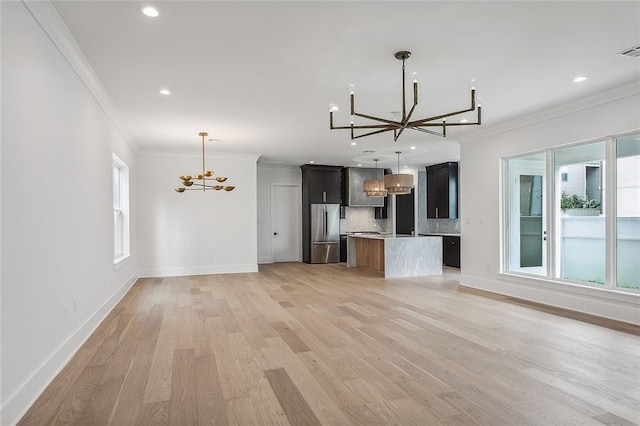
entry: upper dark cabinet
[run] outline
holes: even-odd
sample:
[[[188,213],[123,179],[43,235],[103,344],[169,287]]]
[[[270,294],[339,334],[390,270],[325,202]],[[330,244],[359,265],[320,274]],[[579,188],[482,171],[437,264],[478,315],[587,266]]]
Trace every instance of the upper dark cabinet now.
[[[325,203],[334,204],[341,204],[341,171],[342,167],[338,166],[310,165],[302,165],[302,178],[303,204]]]
[[[396,197],[396,233],[409,235],[415,231],[414,196],[414,189],[412,189],[410,194],[398,195]]]
[[[440,164],[426,167],[427,209],[427,218],[458,218],[458,162],[448,162]]]

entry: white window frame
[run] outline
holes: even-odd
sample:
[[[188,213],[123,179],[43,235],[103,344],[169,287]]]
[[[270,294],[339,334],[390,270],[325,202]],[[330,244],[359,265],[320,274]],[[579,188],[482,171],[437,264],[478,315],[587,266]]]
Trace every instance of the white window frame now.
[[[636,295],[640,294],[640,290],[620,288],[616,286],[616,237],[617,214],[616,155],[616,139],[632,134],[638,133],[638,129],[609,136],[590,139],[568,144],[554,146],[549,148],[502,157],[500,186],[501,196],[501,240],[500,254],[501,258],[500,275],[530,279],[530,283],[546,283],[563,285],[567,287],[579,287],[589,291],[594,290],[600,293]],[[555,175],[554,162],[554,154],[555,150],[573,146],[585,145],[599,141],[605,141],[605,172],[603,176],[603,186],[608,189],[604,201],[605,225],[605,284],[601,287],[596,287],[556,277],[557,257],[556,235],[558,226],[554,208],[560,198],[560,191],[556,184],[561,178]],[[545,189],[546,199],[547,229],[547,254],[546,275],[532,275],[511,270],[509,263],[510,232],[509,217],[509,201],[508,197],[512,196],[511,192],[508,167],[509,160],[541,152],[545,152],[547,164]]]
[[[113,228],[113,233],[114,239],[113,243],[114,265],[118,264],[130,257],[130,222],[129,199],[129,169],[125,162],[114,153],[112,154],[112,166],[113,206],[114,217]],[[119,239],[122,244],[117,244]]]

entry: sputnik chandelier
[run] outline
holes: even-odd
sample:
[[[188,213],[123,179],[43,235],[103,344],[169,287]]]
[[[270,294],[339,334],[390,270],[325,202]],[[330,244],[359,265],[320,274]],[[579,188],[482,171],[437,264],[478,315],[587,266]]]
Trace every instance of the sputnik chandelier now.
[[[351,129],[351,140],[384,132],[393,131],[395,142],[406,128],[439,136],[446,137],[447,127],[458,126],[481,125],[481,105],[477,104],[477,122],[467,122],[447,123],[446,118],[476,110],[475,87],[471,87],[471,108],[415,120],[411,120],[414,110],[418,103],[418,88],[417,73],[413,73],[413,104],[407,114],[405,87],[405,62],[412,54],[408,51],[400,51],[395,54],[395,58],[402,61],[402,117],[400,121],[393,120],[359,113],[355,111],[355,96],[354,85],[350,85],[350,126],[333,126],[333,113],[339,109],[335,104],[329,104],[330,129]],[[384,124],[355,125],[355,116],[379,122]],[[371,130],[362,134],[356,135],[354,130]],[[432,131],[426,128],[440,128]]]
[[[227,180],[227,178],[222,176],[214,177],[213,178],[214,172],[206,169],[205,164],[205,143],[204,138],[209,134],[205,132],[200,132],[199,134],[202,138],[202,173],[191,176],[192,175],[182,175],[180,178],[184,187],[180,187],[174,188],[176,192],[182,193],[188,190],[200,190],[204,191],[211,190],[218,190],[232,191],[236,186],[223,185],[219,185]]]

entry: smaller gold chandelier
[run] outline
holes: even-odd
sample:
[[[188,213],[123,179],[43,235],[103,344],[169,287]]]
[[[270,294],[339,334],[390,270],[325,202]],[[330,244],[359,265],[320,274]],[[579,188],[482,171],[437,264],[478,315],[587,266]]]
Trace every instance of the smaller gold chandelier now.
[[[177,192],[182,193],[188,190],[200,190],[204,191],[209,190],[214,190],[218,191],[220,190],[231,191],[235,189],[235,186],[225,185],[220,185],[228,179],[222,176],[214,177],[213,178],[214,172],[206,169],[205,164],[205,150],[204,137],[209,135],[205,132],[200,132],[199,134],[202,138],[202,173],[191,176],[192,175],[182,175],[180,178],[184,187],[178,187],[173,189]]]
[[[365,180],[363,183],[363,189],[367,197],[384,197],[387,195],[387,191],[384,186],[384,181],[377,179],[372,179],[370,180]],[[379,160],[374,158],[375,165],[377,170],[377,164]]]
[[[392,194],[401,195],[410,194],[414,186],[413,175],[409,174],[399,174],[400,166],[400,156],[401,152],[397,151],[396,153],[398,157],[398,174],[392,174],[384,176],[384,185],[388,192],[388,193]]]

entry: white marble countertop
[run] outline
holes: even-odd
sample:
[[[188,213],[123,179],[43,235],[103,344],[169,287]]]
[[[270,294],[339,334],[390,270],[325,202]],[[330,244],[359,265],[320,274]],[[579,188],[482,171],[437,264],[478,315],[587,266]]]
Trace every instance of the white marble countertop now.
[[[419,239],[428,238],[431,236],[421,235],[414,235],[416,236],[401,234],[394,235],[390,234],[356,234],[352,235],[346,235],[349,237],[359,238],[378,239],[383,239],[410,238]]]
[[[422,233],[418,235],[423,236],[455,236],[459,237],[462,235],[459,233],[439,233],[433,232],[435,233]]]

